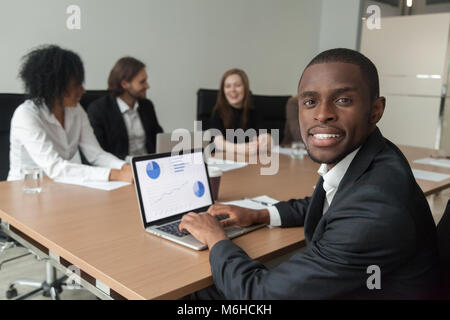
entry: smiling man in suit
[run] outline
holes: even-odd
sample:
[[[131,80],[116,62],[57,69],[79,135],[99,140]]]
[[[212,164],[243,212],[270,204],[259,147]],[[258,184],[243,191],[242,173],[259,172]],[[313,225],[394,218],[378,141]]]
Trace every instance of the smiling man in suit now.
[[[97,138],[103,149],[113,154],[119,158],[128,161],[131,156],[142,155],[155,152],[156,146],[156,135],[163,131],[158,122],[152,102],[146,98],[146,92],[150,87],[147,81],[147,75],[144,63],[132,57],[125,57],[119,59],[111,71],[108,80],[108,89],[110,94],[96,100],[89,105],[88,110],[88,116]]]
[[[337,299],[392,298],[409,299],[428,298],[432,296],[439,280],[435,225],[425,196],[417,184],[407,161],[399,149],[382,136],[376,125],[383,115],[386,98],[380,97],[377,69],[368,58],[358,52],[347,49],[333,49],[321,53],[312,60],[304,71],[299,83],[299,119],[302,137],[311,159],[322,164],[318,171],[320,178],[311,197],[286,201],[264,210],[253,210],[227,205],[213,205],[206,213],[198,214],[190,213],[184,216],[180,225],[209,247],[211,268],[215,286],[193,294],[190,298],[267,299]],[[270,270],[260,263],[249,258],[245,252],[226,237],[222,226],[235,225],[250,225],[255,223],[264,223],[281,227],[304,226],[307,247],[305,251],[294,254],[289,260]],[[374,267],[380,271],[380,284],[374,288],[367,283]],[[214,216],[228,214],[229,218],[219,222]]]

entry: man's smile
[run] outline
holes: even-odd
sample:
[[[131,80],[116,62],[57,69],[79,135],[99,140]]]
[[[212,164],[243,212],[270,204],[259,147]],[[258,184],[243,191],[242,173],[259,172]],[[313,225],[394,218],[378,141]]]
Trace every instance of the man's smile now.
[[[308,139],[314,147],[331,147],[337,145],[345,136],[345,132],[342,130],[334,127],[324,126],[317,126],[308,130]]]

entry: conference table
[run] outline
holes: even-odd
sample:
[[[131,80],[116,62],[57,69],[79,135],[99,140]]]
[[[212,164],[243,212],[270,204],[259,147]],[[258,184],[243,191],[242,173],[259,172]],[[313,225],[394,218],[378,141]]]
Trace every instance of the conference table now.
[[[102,299],[176,299],[213,284],[208,250],[196,251],[147,233],[143,230],[134,186],[130,185],[111,191],[103,191],[74,185],[57,183],[45,178],[42,192],[38,194],[23,194],[21,181],[0,182],[0,212],[1,226],[7,233],[61,270],[69,273],[86,288]],[[218,201],[228,201],[263,195],[280,200],[310,196],[318,179],[317,169],[319,165],[306,156],[302,159],[294,159],[285,155],[279,155],[279,169],[276,175],[260,175],[262,164],[251,164],[241,169],[225,172],[221,179]],[[264,263],[293,252],[306,244],[302,227],[290,228],[270,228],[266,227],[231,240],[246,251],[249,256]],[[413,160],[429,156],[432,149],[401,146],[412,167],[450,174],[450,169],[415,164]],[[433,194],[450,186],[450,178],[439,183],[422,180],[417,181],[425,194]]]

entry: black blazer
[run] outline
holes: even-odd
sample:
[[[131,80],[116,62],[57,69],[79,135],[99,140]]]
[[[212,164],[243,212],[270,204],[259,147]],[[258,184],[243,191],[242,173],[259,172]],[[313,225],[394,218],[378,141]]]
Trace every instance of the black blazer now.
[[[311,198],[281,202],[276,205],[281,217],[282,226],[304,226],[307,247],[305,251],[294,254],[289,260],[270,270],[260,263],[249,258],[243,250],[228,240],[219,241],[210,251],[210,262],[215,286],[229,299],[324,299],[347,298],[359,299],[376,298],[391,298],[412,299],[429,297],[439,280],[436,229],[426,198],[417,184],[407,161],[399,149],[381,135],[377,128],[361,148],[355,157],[342,180],[327,212],[322,216],[324,193],[322,186],[323,180],[321,177]],[[367,288],[367,281],[374,273],[367,268],[372,265],[379,266],[381,273],[381,290]]]
[[[104,150],[113,154],[123,160],[129,153],[129,146],[128,135],[125,123],[115,97],[111,95],[107,95],[96,100],[89,105],[88,110],[88,115],[89,119],[99,143]],[[163,128],[159,125],[152,102],[147,99],[138,100],[139,106],[138,111],[146,136],[146,148],[148,153],[154,153],[156,148],[156,137],[157,133],[163,132]]]

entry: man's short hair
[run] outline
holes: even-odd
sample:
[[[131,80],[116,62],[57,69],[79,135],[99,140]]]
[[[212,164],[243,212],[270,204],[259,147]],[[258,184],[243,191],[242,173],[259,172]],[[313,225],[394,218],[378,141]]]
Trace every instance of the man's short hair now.
[[[108,80],[108,89],[112,95],[117,96],[121,95],[124,91],[124,90],[120,82],[125,81],[130,82],[142,69],[146,67],[144,63],[132,57],[123,57],[116,62],[109,75]]]
[[[336,48],[324,51],[319,54],[312,59],[305,69],[312,65],[324,63],[339,62],[348,63],[356,65],[360,68],[363,77],[368,85],[371,102],[379,97],[379,79],[377,70],[375,66],[371,60],[359,52],[350,49],[342,48]]]

